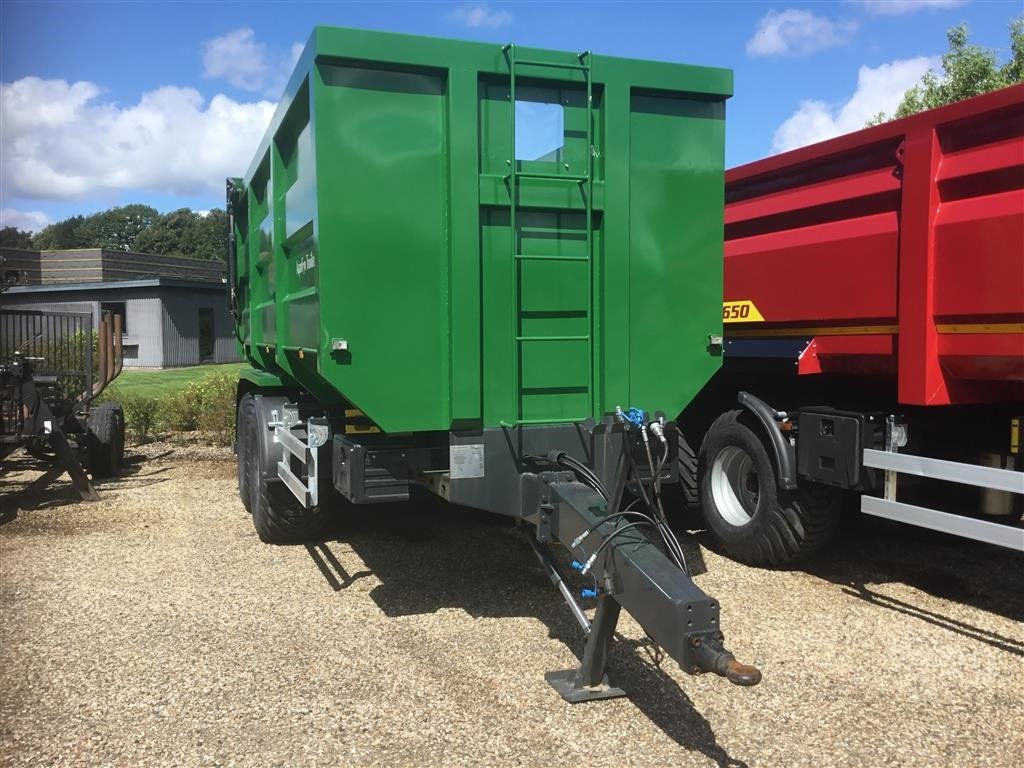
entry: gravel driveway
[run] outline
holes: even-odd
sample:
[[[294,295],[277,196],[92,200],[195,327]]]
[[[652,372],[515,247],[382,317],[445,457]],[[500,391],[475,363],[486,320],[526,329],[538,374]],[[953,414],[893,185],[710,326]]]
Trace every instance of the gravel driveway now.
[[[611,661],[615,682],[632,692],[630,698],[571,707],[544,682],[543,672],[575,665],[583,645],[581,634],[518,531],[503,520],[424,498],[408,505],[364,506],[344,513],[330,539],[316,546],[274,547],[260,544],[236,496],[233,462],[225,451],[171,453],[149,446],[120,479],[100,484],[101,503],[78,504],[66,483],[37,495],[24,490],[40,467],[19,454],[8,462],[0,487],[0,765],[279,765],[882,766],[1015,766],[1024,764],[1024,560],[1014,553],[855,517],[845,523],[841,542],[802,571],[755,571],[705,550],[708,571],[697,582],[721,601],[728,646],[765,673],[761,686],[740,690],[713,676],[689,677],[668,660],[659,666],[639,627],[624,615]]]

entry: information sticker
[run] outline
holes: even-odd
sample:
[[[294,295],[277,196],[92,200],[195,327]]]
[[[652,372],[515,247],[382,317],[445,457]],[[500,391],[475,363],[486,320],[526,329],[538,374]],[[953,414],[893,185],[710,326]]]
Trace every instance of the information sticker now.
[[[470,444],[468,445],[450,445],[450,470],[449,474],[451,479],[459,479],[480,478],[484,477],[484,444]]]

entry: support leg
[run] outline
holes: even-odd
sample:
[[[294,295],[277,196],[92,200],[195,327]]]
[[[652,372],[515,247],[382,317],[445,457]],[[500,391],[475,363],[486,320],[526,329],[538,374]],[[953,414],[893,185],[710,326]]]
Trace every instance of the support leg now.
[[[580,668],[546,673],[545,678],[566,702],[575,703],[625,696],[626,692],[619,688],[612,686],[605,671],[610,642],[616,627],[621,607],[613,597],[602,594],[598,603],[593,624],[585,647],[583,661]]]
[[[54,429],[50,436],[50,441],[54,448],[58,459],[70,477],[72,484],[83,500],[88,501],[98,501],[99,497],[60,427],[55,424]]]
[[[54,449],[58,460],[67,472],[75,489],[84,501],[99,501],[99,496],[81,465],[74,451],[71,447],[62,429],[50,411],[45,401],[39,399],[39,421],[50,420],[52,427],[49,436],[50,442]]]

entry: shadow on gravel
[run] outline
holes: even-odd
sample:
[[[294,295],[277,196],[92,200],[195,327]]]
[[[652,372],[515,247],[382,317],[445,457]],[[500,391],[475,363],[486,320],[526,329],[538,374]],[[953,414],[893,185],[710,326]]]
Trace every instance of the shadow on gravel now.
[[[979,609],[1024,624],[1024,556],[1011,550],[857,513],[845,514],[836,541],[820,553],[796,567],[806,573],[841,586],[843,593],[885,610],[895,611],[1024,658],[1024,633],[1018,638],[1005,637],[963,621],[952,608],[947,615],[873,590],[870,586],[891,583],[901,583],[932,596]],[[704,546],[727,557],[706,531],[697,536]]]
[[[585,638],[541,567],[523,533],[508,518],[448,504],[424,492],[408,503],[343,507],[325,541],[304,546],[332,590],[339,591],[372,572],[381,583],[369,595],[388,617],[432,613],[449,607],[463,610],[475,618],[532,617],[547,625],[550,637],[564,643],[581,660]],[[746,764],[731,757],[718,743],[711,726],[672,677],[660,668],[650,644],[617,637],[612,649],[610,668],[615,683],[624,687],[634,705],[681,747],[705,755],[723,767],[744,768]],[[330,549],[334,545],[351,548],[369,570],[348,574]],[[568,582],[573,582],[568,553],[558,547],[551,550]]]
[[[805,572],[843,586],[843,593],[884,609],[895,611],[1024,658],[1024,637],[1008,638],[962,621],[953,609],[946,615],[901,599],[890,597],[871,589],[871,585],[899,582],[935,597],[970,606],[1020,623],[1024,622],[1024,556],[1012,550],[864,515],[845,517],[836,543],[803,566]]]
[[[614,682],[630,691],[629,700],[648,718],[679,745],[691,751],[699,752],[715,762],[721,768],[748,768],[746,763],[731,756],[718,742],[710,723],[697,711],[689,697],[674,679],[660,668],[663,662],[675,665],[649,639],[638,641],[617,636],[611,659],[614,666]]]
[[[308,553],[320,572],[334,591],[340,591],[347,588],[358,579],[372,575],[372,571],[366,570],[360,571],[350,575],[325,542],[314,544],[305,545]]]
[[[18,511],[32,511],[48,510],[76,504],[85,503],[71,485],[64,469],[53,461],[35,458],[21,451],[3,462],[4,492],[0,494],[0,525],[15,519]],[[104,490],[145,487],[165,481],[159,475],[168,471],[169,467],[152,468],[144,466],[145,456],[127,453],[117,477],[93,480],[93,485],[102,497]],[[38,472],[43,473],[31,481],[21,484],[13,484],[8,476],[13,473]]]

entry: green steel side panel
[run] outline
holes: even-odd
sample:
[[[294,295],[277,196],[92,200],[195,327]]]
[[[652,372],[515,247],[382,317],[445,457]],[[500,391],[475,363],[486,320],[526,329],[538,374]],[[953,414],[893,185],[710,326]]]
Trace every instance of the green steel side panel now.
[[[316,134],[331,138],[318,144],[320,274],[322,343],[328,348],[333,337],[347,341],[347,355],[326,357],[321,363],[321,375],[386,430],[425,431],[450,422],[449,395],[448,250],[445,78],[435,73],[361,68],[323,60],[316,65]]]
[[[581,419],[631,404],[677,413],[710,376],[719,361],[707,353],[707,334],[720,333],[724,100],[732,93],[732,75],[726,70],[318,26],[310,37],[245,179],[236,231],[238,246],[239,337],[253,366],[297,382],[320,400],[352,403],[388,433]],[[517,152],[521,107],[558,115],[556,134],[540,151]]]
[[[631,403],[689,403],[718,367],[719,358],[708,355],[709,334],[721,335],[723,209],[724,205],[724,104],[670,96],[633,93],[630,112],[630,257],[629,344],[631,349],[629,398]],[[668,369],[672,376],[660,375]]]

